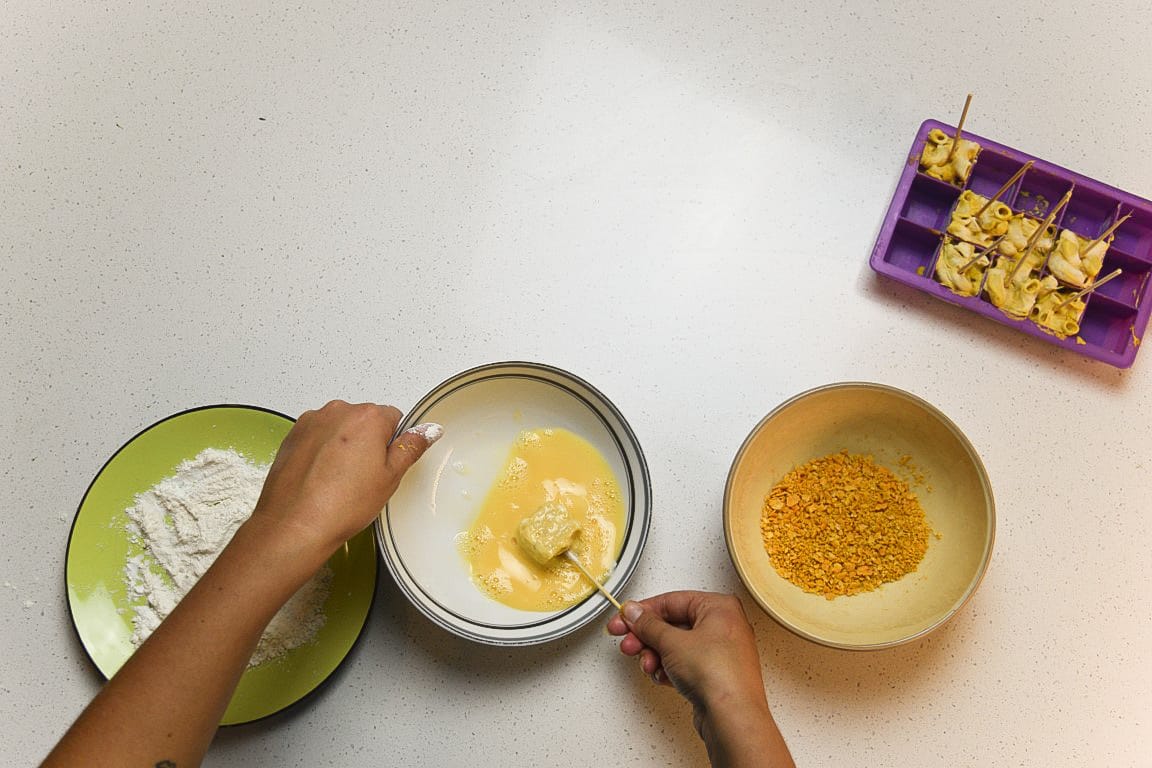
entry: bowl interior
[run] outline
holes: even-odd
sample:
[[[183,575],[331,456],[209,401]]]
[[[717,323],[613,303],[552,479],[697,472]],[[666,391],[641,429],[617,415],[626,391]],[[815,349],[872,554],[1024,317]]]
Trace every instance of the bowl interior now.
[[[994,506],[991,490],[980,460],[960,430],[927,403],[899,390],[872,384],[843,384],[817,389],[792,399],[764,419],[748,438],[732,465],[725,497],[725,530],[730,553],[740,576],[758,603],[772,616],[798,634],[834,647],[857,648],[883,647],[910,640],[940,625],[956,612],[978,585],[990,555],[994,531]],[[877,462],[897,472],[900,458],[907,455],[925,482],[916,491],[932,529],[941,535],[930,539],[928,551],[916,572],[871,592],[831,600],[804,591],[776,574],[762,544],[759,525],[765,496],[784,475],[800,463],[843,450],[872,455]]]
[[[455,538],[469,527],[500,472],[520,430],[560,426],[584,437],[607,459],[625,496],[626,523],[623,551],[606,585],[610,591],[622,588],[636,566],[646,538],[650,511],[647,470],[638,444],[615,407],[589,385],[563,371],[529,364],[506,364],[468,371],[440,386],[421,401],[406,418],[401,428],[432,420],[445,426],[444,435],[405,477],[376,526],[384,557],[402,590],[424,614],[447,629],[470,639],[496,644],[528,644],[554,639],[590,621],[609,603],[596,592],[577,606],[559,612],[533,612],[514,609],[485,596],[472,582]]]

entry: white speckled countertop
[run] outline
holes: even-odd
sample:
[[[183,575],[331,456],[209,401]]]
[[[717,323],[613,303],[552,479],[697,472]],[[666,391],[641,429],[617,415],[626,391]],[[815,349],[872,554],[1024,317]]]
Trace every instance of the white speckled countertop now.
[[[742,3],[722,10],[697,3],[388,3],[48,3],[8,0],[0,13],[0,332],[4,336],[0,369],[0,547],[0,712],[9,764],[35,764],[100,685],[68,622],[62,573],[70,520],[91,477],[125,439],[162,416],[202,403],[246,402],[295,413],[335,397],[390,401],[405,409],[443,378],[480,362],[527,358],[568,368],[606,392],[633,424],[650,460],[655,500],[653,532],[630,595],[688,587],[743,592],[723,546],[719,506],[728,464],[748,429],[780,400],[812,386],[842,379],[877,380],[921,395],[953,417],[984,457],[997,495],[999,522],[994,560],[979,593],[952,623],[918,644],[862,655],[822,648],[790,635],[746,600],[757,630],[771,703],[800,765],[1152,765],[1152,559],[1152,359],[1123,372],[1070,354],[872,275],[866,263],[914,131],[927,116],[954,123],[966,91],[975,91],[970,130],[1137,194],[1152,198],[1150,16],[1141,2],[1062,3],[1026,10],[1007,2],[896,10],[897,4]],[[213,766],[516,765],[703,765],[706,759],[682,700],[650,685],[597,627],[547,647],[506,651],[474,646],[434,629],[384,577],[363,642],[322,692],[281,716],[221,733],[206,763]],[[945,34],[946,46],[923,42],[950,12]]]

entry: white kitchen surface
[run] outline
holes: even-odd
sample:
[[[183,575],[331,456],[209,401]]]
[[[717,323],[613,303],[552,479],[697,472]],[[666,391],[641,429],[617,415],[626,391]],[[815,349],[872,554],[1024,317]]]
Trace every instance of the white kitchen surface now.
[[[866,263],[916,128],[928,116],[953,123],[971,90],[970,130],[1136,194],[1152,198],[1152,17],[1145,3],[736,3],[458,3],[414,2],[64,3],[0,2],[0,506],[0,612],[0,709],[6,765],[38,762],[101,684],[70,626],[62,577],[71,518],[93,474],[126,439],[157,419],[195,405],[239,401],[296,414],[335,397],[410,405],[441,380],[472,365],[512,358],[569,368],[607,393],[632,423],[650,462],[655,503],[651,537],[628,596],[686,587],[738,592],[759,636],[769,701],[801,766],[1152,766],[1152,513],[1152,351],[1126,372],[1100,365],[873,275]],[[925,640],[893,650],[858,654],[818,647],[776,626],[744,593],[722,543],[721,498],[727,467],[745,434],[773,405],[806,388],[837,380],[878,380],[926,397],[962,427],[986,462],[998,503],[997,547],[982,589],[954,621]],[[598,624],[552,646],[506,650],[475,646],[432,627],[384,576],[364,639],[327,687],[284,715],[221,732],[207,759],[209,766],[705,765],[688,706],[670,689],[653,687]]]

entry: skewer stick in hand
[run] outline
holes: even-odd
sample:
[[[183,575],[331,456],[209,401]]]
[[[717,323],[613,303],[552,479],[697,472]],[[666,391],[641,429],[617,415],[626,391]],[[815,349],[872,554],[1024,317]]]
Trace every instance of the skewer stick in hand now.
[[[1108,275],[1073,295],[1055,308],[1054,313],[1057,313],[1066,306],[1076,300],[1082,298],[1095,290],[1104,284],[1122,274],[1122,269],[1118,268]]]
[[[575,554],[570,549],[563,553],[563,557],[574,565],[618,611],[622,612],[622,606],[618,599],[605,588],[583,565]]]
[[[1031,168],[1034,162],[1033,160],[1029,160],[1010,178],[1004,184],[975,215],[977,219],[1002,195],[1007,191],[1007,189],[1019,179]]]
[[[1082,254],[1087,254],[1097,245],[1115,232],[1117,228],[1131,217],[1132,213],[1130,212],[1116,221],[1103,233],[1081,251]]]
[[[956,130],[951,149],[948,155],[946,163],[950,163],[957,149],[962,133],[963,127],[973,95],[970,92],[967,96],[963,110]]]
[[[547,503],[531,515],[523,519],[518,526],[516,540],[521,549],[535,562],[547,567],[556,557],[563,557],[573,564],[618,610],[622,610],[620,603],[583,565],[571,548],[581,526],[562,504]]]
[[[1075,185],[1072,185],[1058,204],[1054,206],[1043,223],[1036,231],[1029,240],[1024,253],[1014,267],[1009,276],[1009,283],[1013,280],[1022,266],[1028,258],[1039,240],[1051,225],[1055,218],[1071,198]],[[1050,251],[1041,265],[1041,270],[1046,264]]]

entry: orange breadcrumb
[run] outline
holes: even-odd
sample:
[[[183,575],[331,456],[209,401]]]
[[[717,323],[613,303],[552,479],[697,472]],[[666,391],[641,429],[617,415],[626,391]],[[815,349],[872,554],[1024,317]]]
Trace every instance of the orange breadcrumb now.
[[[884,583],[895,581],[916,570],[926,552],[931,531],[918,499],[907,483],[867,455],[854,455],[844,451],[804,463],[787,474],[770,492],[765,500],[761,521],[763,543],[776,572],[805,591],[832,598],[874,590]],[[899,463],[903,470],[911,470],[918,485],[924,478],[910,466],[910,457],[904,456]]]

